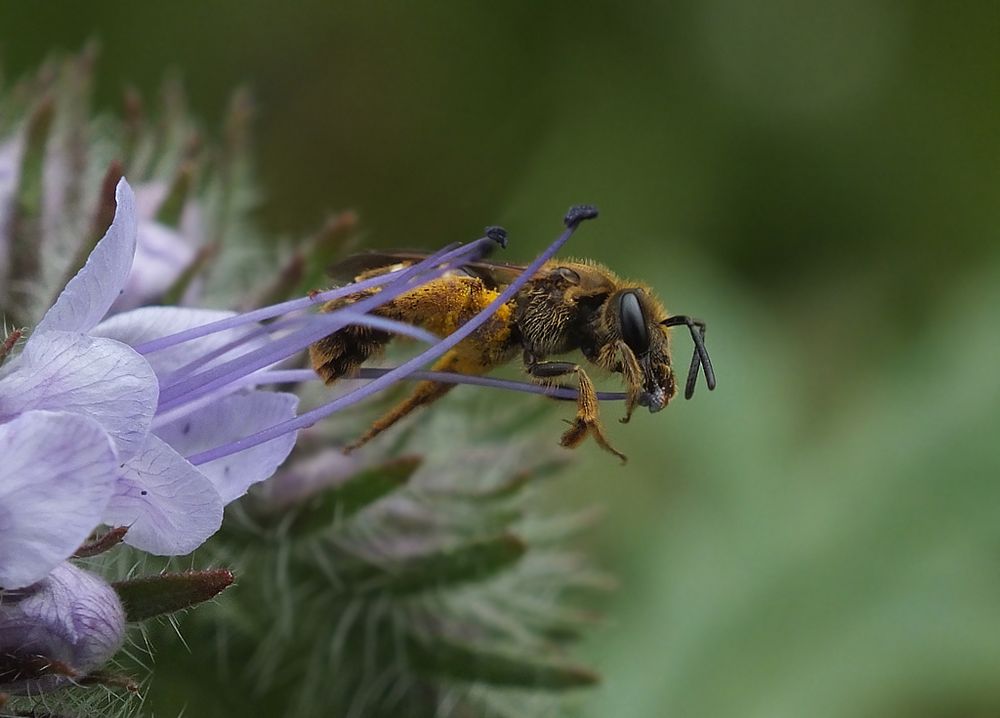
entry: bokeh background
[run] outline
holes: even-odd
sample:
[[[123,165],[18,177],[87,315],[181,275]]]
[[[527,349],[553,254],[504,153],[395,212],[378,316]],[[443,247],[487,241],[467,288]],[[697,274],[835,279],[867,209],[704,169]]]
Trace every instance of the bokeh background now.
[[[605,679],[580,701],[584,715],[598,717],[988,716],[1000,713],[1000,5],[992,1],[945,4],[897,0],[722,0],[584,3],[184,2],[1,5],[0,54],[7,77],[30,71],[54,50],[76,51],[90,38],[100,41],[97,104],[116,113],[128,83],[153,97],[168,71],[182,78],[194,113],[218,128],[232,88],[248,84],[256,99],[257,164],[263,193],[258,220],[277,239],[306,234],[335,209],[358,210],[367,246],[433,247],[476,236],[484,224],[503,223],[512,233],[507,259],[526,262],[554,236],[568,204],[593,201],[603,214],[574,237],[572,250],[655,286],[671,310],[707,318],[719,389],[620,427],[614,405],[604,409],[613,441],[632,458],[625,468],[590,444],[549,495],[554,505],[603,505],[605,519],[582,540],[621,581],[584,653]],[[555,412],[549,418],[554,442],[562,427]],[[686,363],[687,339],[676,341]]]

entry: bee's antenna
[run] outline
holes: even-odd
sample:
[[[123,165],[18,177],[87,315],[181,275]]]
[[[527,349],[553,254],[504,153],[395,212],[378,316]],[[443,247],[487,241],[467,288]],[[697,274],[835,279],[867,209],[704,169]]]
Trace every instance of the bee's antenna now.
[[[690,366],[685,389],[685,398],[690,399],[693,395],[700,367],[703,368],[709,390],[714,390],[716,386],[716,380],[713,367],[704,342],[704,337],[707,332],[706,322],[682,315],[677,315],[664,320],[661,324],[665,326],[675,326],[684,325],[688,327],[695,345],[695,349]]]

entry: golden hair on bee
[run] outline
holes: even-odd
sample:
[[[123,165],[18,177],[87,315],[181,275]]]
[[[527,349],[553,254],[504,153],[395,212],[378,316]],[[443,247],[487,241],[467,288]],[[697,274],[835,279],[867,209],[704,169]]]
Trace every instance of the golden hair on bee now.
[[[586,370],[579,363],[549,358],[577,351],[593,365],[622,376],[626,389],[625,423],[638,405],[658,413],[677,393],[670,348],[670,328],[687,326],[695,346],[687,377],[684,397],[691,398],[701,370],[710,390],[717,386],[714,371],[704,343],[705,323],[684,315],[671,316],[646,284],[623,280],[602,264],[588,259],[550,259],[479,327],[440,358],[433,370],[480,376],[520,355],[525,371],[533,381],[551,385],[575,377],[578,392],[576,416],[562,436],[561,445],[575,448],[589,435],[603,448],[625,461],[626,457],[610,445],[599,418],[597,392]],[[449,335],[487,307],[526,270],[523,266],[476,260],[396,296],[372,311],[374,315],[413,324],[441,337]],[[394,335],[389,332],[352,324],[327,336],[310,346],[311,365],[327,384],[356,373],[364,362],[381,354]],[[418,252],[370,252],[349,257],[331,271],[360,281],[411,266],[428,256]],[[373,423],[366,433],[344,450],[349,451],[361,446],[416,409],[436,401],[455,384],[423,380],[410,396]],[[326,303],[322,311],[333,311],[377,294],[377,287]]]

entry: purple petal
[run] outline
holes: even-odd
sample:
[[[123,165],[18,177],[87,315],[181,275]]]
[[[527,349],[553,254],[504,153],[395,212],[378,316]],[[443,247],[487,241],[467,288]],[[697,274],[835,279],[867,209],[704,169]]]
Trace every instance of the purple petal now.
[[[85,675],[106,663],[121,648],[125,633],[125,614],[119,598],[113,589],[99,577],[66,563],[60,563],[41,581],[23,590],[5,592],[0,607],[0,654],[27,656],[39,655],[63,663]],[[37,680],[24,680],[0,685],[0,691],[36,694],[68,684],[68,677],[50,676]]]
[[[191,455],[233,441],[294,417],[299,399],[292,394],[261,391],[228,395],[215,402],[156,430],[156,434],[184,456]],[[271,476],[292,450],[296,436],[294,431],[248,450],[200,465],[198,469],[211,479],[226,504],[245,494],[250,486]]]
[[[69,283],[35,329],[35,337],[52,330],[87,331],[94,327],[105,315],[124,287],[135,253],[137,229],[133,193],[127,182],[123,178],[118,184],[116,191],[117,206],[114,219],[107,232],[94,248],[87,260],[85,265]]]
[[[79,415],[34,410],[0,426],[0,583],[4,588],[19,588],[39,580],[75,551],[98,524],[114,489],[118,463],[111,440],[95,420]]]
[[[113,303],[110,311],[119,312],[137,307],[159,298],[171,287],[195,258],[196,250],[178,231],[158,223],[146,221],[138,223],[136,254],[122,292]]]
[[[183,555],[191,552],[217,531],[221,525],[223,504],[211,481],[165,443],[150,434],[141,452],[127,463],[123,470],[103,520],[110,525],[129,527],[124,543],[157,555]]]
[[[158,383],[147,361],[124,344],[111,340],[62,331],[51,331],[43,334],[35,334],[27,343],[21,355],[0,381],[0,422],[27,411],[42,409],[80,414],[95,419],[112,438],[122,460],[131,457],[142,448],[158,401]]]
[[[158,306],[141,308],[111,317],[94,328],[91,334],[117,340],[131,346],[137,346],[148,341],[234,316],[233,312],[212,310]],[[256,332],[261,325],[253,324],[219,332],[172,347],[145,355],[159,378],[165,379],[192,360]],[[242,353],[261,345],[264,341],[248,339],[238,351]],[[224,358],[231,358],[236,355],[227,351]]]

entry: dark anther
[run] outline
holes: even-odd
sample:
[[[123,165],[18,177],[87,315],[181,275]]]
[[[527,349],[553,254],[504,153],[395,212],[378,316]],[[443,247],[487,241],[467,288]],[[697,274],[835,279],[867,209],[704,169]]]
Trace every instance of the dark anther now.
[[[590,205],[576,205],[569,208],[564,220],[566,227],[572,227],[583,221],[596,218],[598,217],[598,210],[596,206]]]
[[[687,316],[680,315],[668,318],[661,323],[665,326],[676,326],[683,325],[688,327],[695,345],[695,350],[693,354],[685,389],[685,398],[690,399],[693,395],[700,367],[704,370],[706,380],[709,390],[714,390],[716,386],[716,380],[713,367],[704,343],[704,338],[707,328],[704,322]]]
[[[499,244],[501,248],[506,249],[508,245],[508,233],[502,226],[489,226],[485,228],[485,233],[486,237]]]

